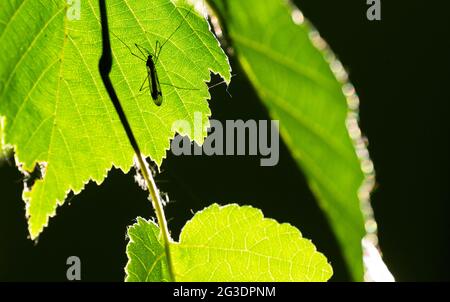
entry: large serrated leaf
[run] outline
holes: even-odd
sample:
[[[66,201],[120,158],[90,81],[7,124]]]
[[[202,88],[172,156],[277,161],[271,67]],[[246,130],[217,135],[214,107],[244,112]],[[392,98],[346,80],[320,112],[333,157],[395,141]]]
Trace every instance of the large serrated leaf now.
[[[258,94],[274,119],[280,120],[280,131],[293,156],[305,174],[311,187],[320,205],[328,217],[342,247],[343,253],[355,280],[363,280],[363,269],[361,240],[366,235],[361,203],[368,200],[371,183],[365,177],[374,171],[357,123],[357,112],[358,100],[351,85],[346,82],[346,74],[340,63],[318,34],[304,18],[301,12],[291,6],[288,0],[265,0],[262,6],[260,0],[210,0],[221,19],[240,62]],[[370,206],[367,202],[365,206],[370,214]]]
[[[176,281],[210,281],[215,282],[236,281],[326,281],[332,276],[332,269],[323,255],[317,251],[314,245],[308,240],[303,238],[300,232],[294,227],[288,224],[280,224],[274,220],[265,218],[260,210],[248,206],[240,207],[236,205],[221,206],[213,205],[196,214],[193,219],[186,224],[180,235],[180,243],[171,243],[171,252]],[[156,224],[139,219],[137,224],[130,228],[128,233],[131,239],[127,249],[129,260],[126,270],[127,274],[126,281],[158,281],[167,280],[167,270],[163,266],[167,264],[162,244],[158,238],[159,230]]]
[[[47,224],[49,217],[55,215],[57,204],[63,203],[69,191],[79,193],[90,179],[100,184],[113,165],[127,172],[133,164],[133,153],[119,119],[101,81],[98,69],[98,63],[102,49],[101,30],[99,18],[98,1],[92,0],[82,1],[77,15],[77,7],[67,7],[66,1],[58,0],[46,1],[2,0],[0,12],[0,115],[5,117],[5,141],[15,149],[16,160],[22,170],[31,171],[38,162],[43,169],[43,179],[37,180],[32,188],[24,192],[31,237],[36,238]],[[207,102],[209,95],[205,81],[210,80],[210,71],[220,73],[228,82],[231,76],[228,61],[215,38],[210,32],[207,22],[193,10],[183,1],[158,0],[146,1],[131,0],[123,1],[107,1],[114,63],[111,77],[126,114],[143,153],[160,165],[169,147],[169,142],[176,130],[188,135],[201,144],[207,129],[195,136],[180,129],[172,129],[172,124],[178,120],[185,120],[194,124],[194,112],[199,112],[205,127],[210,113]],[[161,82],[171,85],[163,85],[164,103],[160,108],[154,105],[148,91],[139,93],[139,89],[146,76],[145,64],[131,54],[127,47],[119,41],[118,37],[132,48],[136,42],[153,52],[157,39],[163,44],[181,23],[180,28],[164,46],[156,66]],[[193,88],[189,90],[178,89],[173,86]]]

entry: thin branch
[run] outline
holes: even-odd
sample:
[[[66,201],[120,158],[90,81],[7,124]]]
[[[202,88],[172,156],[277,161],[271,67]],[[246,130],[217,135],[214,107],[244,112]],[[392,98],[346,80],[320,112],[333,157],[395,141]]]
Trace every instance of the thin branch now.
[[[99,64],[99,68],[102,80],[118,115],[127,135],[129,141],[134,151],[138,161],[140,170],[149,190],[152,203],[156,213],[157,219],[162,235],[166,255],[170,278],[173,282],[175,278],[170,250],[170,245],[172,241],[169,232],[166,219],[164,213],[163,207],[159,193],[152,175],[147,166],[143,157],[136,139],[133,133],[130,125],[109,77],[110,72],[112,68],[112,54],[109,34],[107,14],[105,0],[99,0],[100,11],[101,15],[103,52]]]

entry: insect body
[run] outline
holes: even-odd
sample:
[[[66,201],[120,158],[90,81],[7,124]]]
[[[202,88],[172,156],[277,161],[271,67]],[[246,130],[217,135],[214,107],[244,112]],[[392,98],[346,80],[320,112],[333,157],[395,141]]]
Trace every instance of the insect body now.
[[[140,45],[135,43],[136,48],[138,49],[142,57],[139,55],[133,52],[131,48],[123,41],[118,36],[113,33],[114,36],[119,39],[119,41],[127,47],[132,55],[136,57],[145,63],[147,71],[147,75],[139,91],[143,91],[150,88],[150,95],[153,101],[157,106],[161,106],[163,99],[163,94],[161,88],[161,84],[171,86],[177,89],[188,90],[197,90],[199,89],[185,88],[175,86],[170,84],[160,83],[159,80],[156,67],[161,51],[164,46],[179,29],[186,20],[187,16],[191,13],[190,9],[187,14],[184,16],[183,20],[169,37],[161,45],[158,40],[156,43],[154,53],[152,53],[144,47]],[[144,85],[148,82],[148,86]]]
[[[149,87],[151,87],[151,96],[154,102],[157,106],[158,106],[162,105],[163,97],[158,77],[156,68],[152,58],[152,56],[149,56],[146,63],[147,70],[149,77],[148,75],[149,83]]]
[[[160,106],[163,101],[163,96],[157,72],[156,65],[162,46],[159,46],[159,42],[156,42],[155,53],[151,54],[148,50],[137,44],[134,44],[139,51],[146,59],[144,59],[137,55],[133,54],[141,60],[145,62],[147,71],[147,76],[142,85],[139,91],[142,91],[146,89],[145,85],[148,80],[148,86],[146,87],[150,89],[150,95],[154,101],[155,105]]]

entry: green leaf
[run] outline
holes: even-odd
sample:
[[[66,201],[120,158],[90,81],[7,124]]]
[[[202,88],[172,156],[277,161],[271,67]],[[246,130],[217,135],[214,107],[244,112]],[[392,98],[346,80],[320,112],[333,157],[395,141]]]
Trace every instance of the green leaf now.
[[[160,231],[156,223],[152,221],[147,221],[141,218],[137,218],[137,223],[128,229],[128,236],[130,241],[127,247],[127,255],[130,260],[125,269],[127,273],[126,281],[131,282],[137,282],[142,281],[146,282],[151,281],[171,281],[168,269],[164,246],[162,244],[160,236]]]
[[[3,131],[4,125],[4,120],[1,116],[0,119],[0,161],[4,156],[4,150],[5,146],[4,139],[4,129]]]
[[[102,49],[101,30],[97,0],[80,1],[81,5],[66,7],[66,1],[58,0],[48,1],[2,0],[0,14],[0,115],[5,117],[5,138],[7,143],[14,147],[17,160],[22,170],[31,171],[38,162],[44,167],[42,180],[37,180],[31,190],[24,191],[23,197],[27,204],[27,213],[31,238],[36,238],[47,224],[50,217],[55,215],[57,205],[61,205],[70,191],[78,194],[90,180],[100,184],[113,166],[127,172],[133,164],[133,152],[122,126],[100,78],[98,64]],[[221,74],[227,82],[231,78],[228,60],[215,38],[209,31],[208,23],[194,11],[183,1],[177,1],[177,6],[170,0],[136,1],[108,0],[107,4],[114,62],[111,78],[126,114],[143,153],[160,165],[170,145],[170,140],[177,130],[202,144],[210,114],[207,100],[210,96],[205,82],[210,80],[210,71]],[[173,86],[162,85],[164,101],[161,107],[155,106],[148,92],[139,92],[140,87],[147,74],[145,64],[131,54],[127,47],[115,37],[121,38],[130,47],[137,43],[153,52],[157,39],[162,43],[174,33],[164,47],[156,65],[160,81]],[[199,112],[205,127],[203,132],[195,135],[186,130],[171,127],[175,121],[184,120],[194,124],[194,112]],[[172,86],[191,88],[196,90],[177,89]],[[179,30],[174,32],[181,23]]]
[[[357,122],[358,99],[351,85],[346,82],[346,73],[326,44],[298,10],[283,0],[266,0],[263,5],[261,0],[210,0],[221,18],[239,60],[261,99],[267,107],[272,118],[280,121],[280,131],[293,156],[305,174],[312,190],[329,220],[342,246],[344,255],[355,279],[362,280],[363,270],[361,240],[366,235],[361,207],[361,202],[368,202],[363,205],[370,210],[368,198],[371,187],[373,168]]]
[[[230,281],[326,281],[332,276],[332,268],[322,254],[316,251],[315,246],[308,240],[303,238],[299,230],[288,224],[280,224],[274,220],[265,218],[260,210],[247,206],[229,205],[222,207],[215,204],[198,213],[186,224],[181,233],[180,242],[171,244],[171,252],[176,281],[210,281],[215,282]],[[130,242],[127,248],[127,253],[129,260],[126,270],[127,276],[125,281],[158,281],[167,280],[167,262],[162,244],[158,238],[159,230],[155,223],[138,219],[138,223],[129,229]]]
[[[1,166],[5,159],[10,156],[9,148],[5,145],[4,136],[4,129],[3,131],[4,125],[4,117],[3,119],[0,115],[0,166]]]

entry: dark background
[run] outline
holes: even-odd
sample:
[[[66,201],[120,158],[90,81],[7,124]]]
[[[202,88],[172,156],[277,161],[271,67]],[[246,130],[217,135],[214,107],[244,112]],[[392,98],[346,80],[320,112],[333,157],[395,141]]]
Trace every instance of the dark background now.
[[[449,210],[448,167],[449,143],[449,90],[450,50],[447,42],[450,36],[450,8],[442,1],[394,1],[382,0],[382,22],[370,22],[366,19],[367,1],[297,0],[296,2],[308,19],[313,22],[347,68],[361,98],[361,128],[370,141],[369,149],[377,171],[377,186],[372,202],[379,225],[380,242],[386,263],[399,281],[427,281],[450,280],[448,260],[450,253],[449,223],[447,217]],[[27,238],[24,204],[21,200],[22,178],[11,161],[0,166],[0,280],[65,280],[66,258],[72,255],[80,256],[82,263],[82,280],[87,281],[120,281],[124,279],[126,227],[138,216],[150,217],[153,212],[145,193],[135,184],[132,173],[126,175],[116,170],[111,171],[104,183],[99,187],[91,183],[83,192],[62,206],[36,244]],[[282,145],[280,164],[273,168],[259,167],[258,157],[170,157],[163,163],[163,172],[157,179],[162,190],[169,193],[172,201],[166,208],[172,233],[176,239],[182,226],[192,215],[190,210],[197,211],[214,202],[251,204],[264,210],[265,215],[281,222],[289,222],[301,229],[305,237],[310,238],[332,263],[335,271],[334,281],[349,280],[337,243],[323,215],[317,207],[301,173],[286,148]],[[236,62],[232,60],[235,76],[230,90],[234,97],[228,98],[222,87],[213,90],[212,112],[215,119],[269,119]]]

